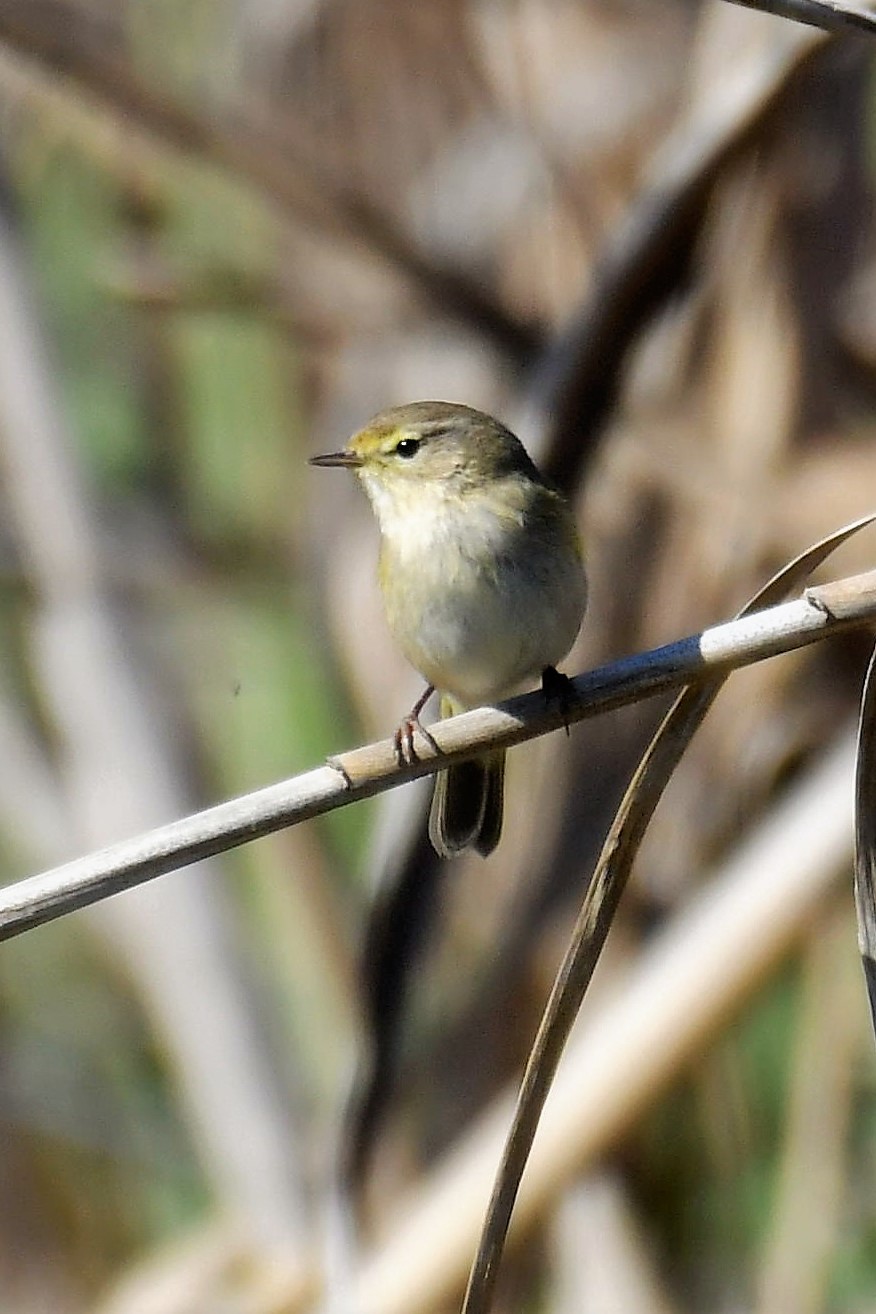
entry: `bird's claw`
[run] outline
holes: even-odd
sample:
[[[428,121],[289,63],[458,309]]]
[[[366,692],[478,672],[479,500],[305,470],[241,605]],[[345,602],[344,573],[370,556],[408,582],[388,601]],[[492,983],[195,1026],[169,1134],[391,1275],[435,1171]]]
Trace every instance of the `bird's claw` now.
[[[418,759],[414,741],[415,732],[419,732],[436,753],[440,753],[439,747],[431,733],[422,725],[419,715],[435,688],[429,684],[408,715],[404,717],[394,735],[394,744],[398,766],[413,765]]]
[[[547,701],[557,705],[562,716],[567,736],[569,732],[568,714],[575,701],[573,686],[570,677],[558,671],[553,666],[547,666],[542,673],[542,691]]]
[[[419,760],[414,741],[415,732],[419,732],[437,754],[441,751],[431,732],[421,722],[417,713],[413,712],[404,717],[394,735],[394,745],[398,766],[412,765]]]

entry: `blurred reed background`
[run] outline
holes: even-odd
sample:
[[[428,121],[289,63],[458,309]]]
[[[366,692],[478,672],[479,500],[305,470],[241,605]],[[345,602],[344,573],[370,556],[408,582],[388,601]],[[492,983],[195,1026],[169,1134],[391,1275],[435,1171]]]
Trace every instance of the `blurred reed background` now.
[[[374,590],[374,526],[353,480],[305,466],[386,405],[427,396],[464,401],[501,415],[577,500],[588,548],[593,602],[569,671],[690,633],[730,615],[785,558],[872,505],[876,479],[872,48],[865,38],[838,39],[712,0],[442,0],[0,0],[0,509],[0,836],[7,880],[304,768],[357,741],[389,735],[420,686],[389,643]],[[392,1073],[367,1157],[362,1244],[380,1247],[428,1186],[435,1166],[518,1071],[599,842],[659,710],[645,705],[514,751],[509,767],[507,833],[496,855],[437,870],[405,834],[421,815],[416,787],[284,833],[21,937],[0,952],[0,1308],[13,1314],[253,1314],[310,1308],[340,1114],[368,1021]],[[876,1088],[850,896],[851,833],[846,818],[814,915],[777,929],[769,969],[745,973],[708,1031],[683,1045],[611,1142],[577,1152],[508,1257],[499,1308],[565,1314],[866,1311],[876,1302]],[[701,887],[810,783],[852,726],[868,642],[855,636],[735,675],[697,738],[652,826],[586,1014],[613,998],[650,944],[682,920]],[[363,1022],[357,961],[377,891],[393,917],[372,930],[368,1006]],[[443,1306],[414,1277],[398,1309],[455,1308],[453,1271]],[[872,534],[837,559],[835,576],[872,565]],[[812,806],[812,834],[838,824],[832,795]],[[397,953],[417,947],[405,992]]]

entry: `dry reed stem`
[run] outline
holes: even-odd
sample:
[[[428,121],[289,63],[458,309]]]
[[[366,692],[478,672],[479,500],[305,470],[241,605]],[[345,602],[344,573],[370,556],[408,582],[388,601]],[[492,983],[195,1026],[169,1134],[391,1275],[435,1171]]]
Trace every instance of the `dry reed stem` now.
[[[552,1253],[555,1273],[553,1314],[578,1314],[582,1311],[634,1311],[638,1314],[682,1314],[682,1310],[664,1287],[642,1220],[619,1173],[610,1169],[589,1174],[571,1187],[560,1204],[552,1231]]]
[[[411,765],[399,765],[391,738],[334,757],[330,763],[280,783],[202,811],[9,886],[0,893],[0,940],[9,938],[35,926],[186,865],[298,822],[381,792],[493,747],[508,747],[588,717],[797,648],[876,619],[876,570],[807,590],[798,600],[707,629],[698,635],[596,669],[572,680],[572,700],[566,710],[547,704],[539,691],[491,708],[480,708],[434,726],[437,753],[421,735],[415,741],[419,759]]]

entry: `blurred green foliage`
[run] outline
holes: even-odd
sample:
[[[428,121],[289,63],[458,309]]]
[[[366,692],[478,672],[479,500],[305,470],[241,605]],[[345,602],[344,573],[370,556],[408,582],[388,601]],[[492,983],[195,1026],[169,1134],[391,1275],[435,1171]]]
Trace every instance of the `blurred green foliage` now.
[[[129,507],[142,516],[145,538],[167,532],[172,552],[155,543],[155,562],[141,572],[124,551],[112,567],[112,589],[134,606],[135,629],[147,626],[152,650],[176,682],[186,714],[179,736],[192,744],[201,775],[191,787],[205,803],[266,784],[320,763],[327,753],[354,742],[356,730],[314,623],[300,544],[308,522],[296,359],[293,343],[257,306],[210,308],[210,293],[223,279],[264,275],[276,257],[273,225],[250,196],[204,170],[173,169],[143,181],[148,203],[127,178],[114,177],[64,139],[33,124],[13,161],[23,233],[34,269],[59,390],[102,516],[123,523]],[[179,1110],[179,1094],[129,987],[72,918],[8,944],[0,958],[0,991],[8,1135],[20,1144],[39,1180],[40,1222],[68,1238],[72,1266],[87,1290],[98,1290],[119,1267],[204,1214],[210,1198]],[[284,1021],[284,1043],[299,1046],[298,1063],[316,1068],[298,1082],[316,1100],[338,1079],[314,997],[322,986],[312,958],[288,939],[295,912],[279,919],[265,880],[291,883],[292,875],[261,845],[224,861],[251,955]],[[318,823],[337,859],[331,869],[356,881],[371,809],[336,812]],[[26,644],[13,621],[29,604],[11,579],[5,592],[4,660],[26,670]],[[139,304],[135,282],[141,268],[166,270],[179,294],[170,304]],[[22,862],[39,866],[44,855],[6,851],[3,878],[20,877]]]

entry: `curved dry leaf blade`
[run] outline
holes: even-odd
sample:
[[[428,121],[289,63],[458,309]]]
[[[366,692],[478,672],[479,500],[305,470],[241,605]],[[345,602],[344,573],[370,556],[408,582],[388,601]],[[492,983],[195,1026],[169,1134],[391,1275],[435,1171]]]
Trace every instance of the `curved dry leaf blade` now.
[[[836,550],[861,530],[876,522],[876,513],[870,513],[851,522],[821,539],[801,553],[772,577],[737,615],[741,617],[777,604],[795,588],[805,582],[808,576]]]
[[[837,0],[733,0],[733,3],[782,17],[827,31],[837,31],[847,28],[854,28],[876,34],[876,14],[860,6],[842,3]]]
[[[677,764],[727,677],[722,677],[685,690],[674,702],[637,766],[606,839],[549,998],[527,1062],[510,1131],[495,1181],[461,1314],[486,1314],[489,1308],[519,1186],[554,1073],[594,971],[645,830]],[[740,617],[772,605],[803,584],[814,569],[857,532],[876,521],[876,514],[870,514],[842,527],[805,550],[769,580],[739,613]]]
[[[876,1033],[876,648],[868,668],[862,696],[856,774],[855,823],[855,870],[854,883],[859,945],[867,988],[873,1026]]]

